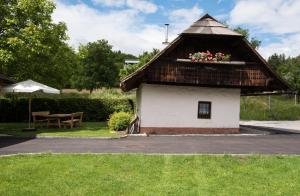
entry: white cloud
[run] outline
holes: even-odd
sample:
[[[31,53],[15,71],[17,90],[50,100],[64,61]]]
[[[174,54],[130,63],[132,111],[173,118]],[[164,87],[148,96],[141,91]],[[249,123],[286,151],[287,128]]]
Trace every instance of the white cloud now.
[[[115,50],[119,50],[137,55],[145,51],[151,50],[153,48],[162,48],[162,42],[164,38],[164,32],[163,28],[157,25],[150,25],[144,24],[143,19],[139,12],[134,9],[125,9],[116,11],[104,12],[100,12],[99,10],[89,7],[85,4],[81,3],[73,5],[68,5],[61,2],[57,2],[57,7],[53,14],[53,20],[56,22],[62,21],[66,22],[68,29],[68,34],[70,38],[69,42],[73,47],[77,47],[81,43],[85,43],[101,39],[106,39],[113,45]]]
[[[154,13],[156,12],[158,8],[157,8],[156,4],[146,0],[91,0],[96,4],[112,7],[121,7],[126,6],[129,8],[133,9],[146,13]]]
[[[228,17],[228,14],[217,14],[219,15],[215,15],[214,18],[215,18],[219,21],[223,22],[224,20],[225,22]]]
[[[239,0],[234,7],[230,13],[229,24],[234,25],[246,25],[257,33],[270,33],[281,38],[279,42],[272,43],[262,46],[260,50],[265,58],[274,53],[284,53],[287,55],[295,56],[300,54],[300,27],[299,23],[300,13],[300,0]]]
[[[78,3],[72,5],[57,1],[57,5],[52,17],[55,22],[59,22],[62,21],[66,23],[68,28],[68,34],[70,38],[69,42],[71,46],[76,47],[81,43],[85,44],[85,43],[102,39],[108,40],[111,45],[113,45],[115,50],[122,50],[120,51],[138,55],[145,51],[149,51],[153,48],[161,49],[165,46],[161,44],[164,40],[164,28],[162,24],[147,24],[144,22],[143,13],[136,9],[123,7],[122,9],[114,9],[104,12],[95,8],[90,7],[86,4],[82,3]],[[168,13],[169,19],[171,23],[170,41],[175,38],[177,34],[181,32],[199,18],[203,11],[196,5],[189,9],[182,9],[174,10]],[[133,5],[135,0],[130,0]],[[107,4],[110,0],[106,0]]]
[[[289,56],[296,56],[300,55],[300,33],[295,34],[290,36],[287,36],[281,39],[280,42],[271,43],[267,45],[263,46],[259,49],[259,52],[266,58],[270,56],[275,53],[280,54],[284,53],[285,54]]]
[[[239,0],[233,9],[230,14],[230,18],[229,22],[234,25],[248,24],[252,26],[260,31],[265,32],[278,33],[276,34],[299,32],[300,30],[299,20],[300,14],[300,1],[298,0],[244,0]]]
[[[127,6],[131,8],[136,9],[142,12],[147,13],[153,13],[157,11],[157,6],[154,4],[150,2],[143,0],[127,0]]]
[[[120,7],[125,5],[126,1],[124,0],[91,0],[96,4],[100,4],[105,6],[114,7]]]
[[[197,5],[195,5],[191,8],[183,9],[178,9],[174,10],[169,13],[169,19],[171,22],[171,26],[173,23],[174,29],[177,32],[181,32],[188,27],[194,22],[199,19],[202,14],[203,14],[203,10]]]

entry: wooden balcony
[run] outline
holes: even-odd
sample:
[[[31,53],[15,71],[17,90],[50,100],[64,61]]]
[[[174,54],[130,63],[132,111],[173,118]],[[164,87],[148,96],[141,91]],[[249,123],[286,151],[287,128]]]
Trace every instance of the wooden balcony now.
[[[264,87],[268,85],[268,78],[262,71],[258,66],[249,65],[248,62],[231,61],[229,62],[198,62],[186,61],[186,59],[177,59],[176,62],[170,62],[163,64],[157,64],[152,67],[152,69],[147,71],[147,81],[157,83],[170,83],[185,84],[209,86],[229,86],[236,87],[251,86],[255,87],[259,86]],[[195,63],[201,64],[203,66],[195,66]],[[226,66],[220,67],[220,64],[226,64]],[[242,65],[242,67],[237,67],[237,65]]]

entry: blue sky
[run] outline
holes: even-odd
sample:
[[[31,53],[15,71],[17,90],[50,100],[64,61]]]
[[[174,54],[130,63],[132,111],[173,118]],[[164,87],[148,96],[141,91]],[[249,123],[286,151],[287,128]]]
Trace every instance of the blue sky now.
[[[62,21],[66,22],[70,39],[69,43],[76,48],[81,43],[85,43],[99,39],[107,39],[114,47],[114,49],[119,50],[137,55],[145,51],[154,48],[163,48],[162,42],[164,38],[164,23],[170,23],[170,39],[173,39],[181,32],[204,14],[208,13],[221,21],[224,21],[232,27],[240,26],[250,30],[250,35],[257,38],[262,41],[262,45],[258,50],[265,58],[274,53],[284,53],[287,55],[296,56],[300,54],[300,23],[298,19],[300,16],[300,0],[56,0],[57,8],[53,15],[53,19],[57,22]]]

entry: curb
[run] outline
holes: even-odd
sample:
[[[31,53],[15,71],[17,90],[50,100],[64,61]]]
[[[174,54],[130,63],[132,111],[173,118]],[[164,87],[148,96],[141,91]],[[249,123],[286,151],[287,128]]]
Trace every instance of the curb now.
[[[144,133],[145,134],[128,134],[128,137],[153,137],[151,136],[157,137],[161,137],[159,136],[166,137],[182,137],[195,136],[199,137],[204,136],[262,136],[269,135],[264,133],[260,134],[255,133],[251,134],[220,134],[150,134],[148,135]]]
[[[47,155],[100,155],[113,155],[111,156],[118,155],[135,155],[156,156],[166,156],[164,155],[171,156],[239,156],[276,156],[287,157],[292,156],[299,157],[300,155],[300,154],[279,154],[281,153],[276,154],[252,153],[240,153],[242,154],[236,153],[215,153],[217,154],[211,153],[148,153],[132,152],[120,153],[116,152],[110,153],[105,152],[101,153],[102,152],[97,153],[93,153],[89,152],[85,153],[69,153],[49,152],[37,152],[31,153],[33,152],[29,153],[22,153],[4,154],[0,154],[0,158],[5,157],[22,156],[26,156]]]
[[[240,125],[240,126],[248,128],[251,128],[264,131],[271,132],[271,134],[300,134],[299,130],[290,129],[282,128],[267,127],[263,126],[247,125]]]
[[[145,133],[141,133],[143,134],[128,134],[129,137],[145,137],[149,136]]]
[[[117,137],[84,137],[68,136],[16,136],[9,135],[5,136],[0,136],[0,138],[4,138],[27,139],[91,139],[108,140],[121,139],[129,137],[127,136],[129,135],[125,135]]]
[[[201,136],[205,137],[212,136],[216,137],[225,136],[231,137],[232,136],[236,137],[241,136],[264,136],[268,134],[181,134],[165,135],[158,135],[158,134],[156,135],[152,134],[154,135],[149,135],[150,138],[152,136],[157,137],[161,136],[166,137],[185,137],[192,136],[201,137]]]

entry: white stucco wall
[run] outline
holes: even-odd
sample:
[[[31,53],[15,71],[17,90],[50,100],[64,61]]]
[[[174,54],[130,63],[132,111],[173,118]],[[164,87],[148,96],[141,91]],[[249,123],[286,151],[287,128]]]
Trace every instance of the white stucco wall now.
[[[181,86],[159,85],[141,84],[137,91],[137,113],[140,118],[140,127],[184,127],[207,128],[239,128],[240,97],[240,89],[210,88]],[[198,101],[211,101],[211,119],[198,119],[197,115],[198,109]]]
[[[140,111],[141,105],[141,96],[142,88],[138,88],[136,91],[136,113],[138,117],[141,117],[141,109]]]

